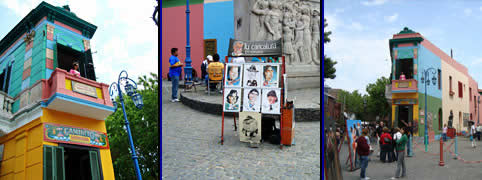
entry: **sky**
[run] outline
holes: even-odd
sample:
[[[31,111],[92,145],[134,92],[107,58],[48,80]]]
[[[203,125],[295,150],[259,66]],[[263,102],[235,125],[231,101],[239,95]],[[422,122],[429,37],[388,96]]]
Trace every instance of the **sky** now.
[[[96,74],[98,81],[109,85],[113,82],[117,81],[119,73],[123,70],[127,71],[130,78],[137,82],[139,76],[146,75],[150,78],[149,71],[158,74],[158,29],[151,18],[156,4],[155,0],[132,1],[124,0],[106,0],[102,1],[90,0],[44,0],[46,2],[55,6],[60,6],[69,5],[71,12],[75,13],[78,17],[88,22],[97,26],[97,30],[91,40],[91,46]],[[6,34],[12,30],[28,13],[40,4],[42,0],[0,0],[0,17],[1,21],[0,32],[0,38],[4,38]]]
[[[339,62],[335,65],[337,77],[333,80],[327,79],[324,83],[332,88],[339,88],[350,91],[356,90],[366,95],[366,86],[382,76],[389,77],[391,70],[389,47],[389,39],[406,27],[419,33],[450,56],[450,49],[453,49],[454,59],[468,68],[470,74],[478,83],[482,82],[482,51],[480,43],[482,39],[482,1],[468,0],[451,1],[447,0],[426,0],[422,1],[410,0],[362,0],[358,1],[348,0],[325,0],[324,5],[324,15],[328,24],[324,31],[332,31],[331,42],[324,45],[324,54]]]

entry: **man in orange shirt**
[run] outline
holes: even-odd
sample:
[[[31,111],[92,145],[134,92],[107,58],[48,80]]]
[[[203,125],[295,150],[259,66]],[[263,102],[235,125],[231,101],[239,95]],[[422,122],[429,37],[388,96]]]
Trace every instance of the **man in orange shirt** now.
[[[208,74],[210,81],[222,81],[223,77],[224,65],[223,63],[219,62],[220,58],[218,54],[214,54],[216,55],[213,55],[213,62],[209,64],[207,70],[208,70]],[[209,84],[211,90],[215,90],[216,89],[215,85],[217,84]]]

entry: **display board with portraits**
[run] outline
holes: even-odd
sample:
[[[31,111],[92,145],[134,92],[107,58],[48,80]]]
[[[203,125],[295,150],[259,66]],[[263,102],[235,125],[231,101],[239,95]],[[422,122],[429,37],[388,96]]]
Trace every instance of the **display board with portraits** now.
[[[281,67],[279,63],[227,63],[226,68],[224,86],[225,84],[223,111],[226,112],[239,112],[243,111],[250,112],[258,112],[269,114],[280,114],[281,102],[281,88],[279,88],[279,82],[281,71],[280,72]],[[272,58],[275,62],[279,62],[281,58]]]

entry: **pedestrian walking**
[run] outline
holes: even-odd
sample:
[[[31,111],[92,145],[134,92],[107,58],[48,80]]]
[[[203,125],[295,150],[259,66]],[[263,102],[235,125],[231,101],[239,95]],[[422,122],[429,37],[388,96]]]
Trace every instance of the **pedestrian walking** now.
[[[394,142],[402,137],[401,131],[400,133],[400,128],[396,127],[398,128],[395,128],[395,132],[393,138],[394,150],[395,150],[394,154],[394,160],[393,158],[394,162],[396,160],[398,156],[398,152],[395,149],[396,149],[396,142]]]
[[[171,51],[171,56],[169,59],[170,67],[169,72],[169,76],[171,80],[172,84],[172,98],[171,102],[179,102],[179,100],[177,96],[178,94],[179,79],[182,72],[182,68],[183,64],[182,63],[178,58],[178,49],[176,48],[172,48]]]
[[[476,147],[476,143],[474,139],[475,134],[476,130],[475,128],[475,124],[473,123],[470,130],[470,140],[472,143],[472,147],[474,148]]]
[[[393,179],[406,177],[406,173],[405,158],[405,150],[406,144],[408,140],[407,136],[404,130],[402,128],[401,132],[402,136],[400,139],[396,140],[396,145],[397,143],[396,149],[398,153],[397,162],[397,168],[395,173],[395,177],[390,178]]]
[[[393,140],[390,134],[389,133],[389,129],[385,127],[384,126],[383,131],[384,133],[380,136],[380,140],[379,142],[381,145],[380,160],[383,162],[390,161],[390,154],[389,152],[391,148],[391,141]],[[388,159],[387,157],[388,155]]]
[[[447,129],[447,124],[444,124],[443,133],[442,134],[444,143],[446,140],[447,142],[447,133],[448,127]]]
[[[477,128],[477,135],[478,141],[480,141],[480,137],[482,132],[482,126],[480,125],[478,125]]]
[[[384,126],[383,121],[380,121],[376,128],[376,132],[377,142],[380,142],[380,138],[383,132],[383,130]],[[381,154],[382,147],[381,143],[377,143],[379,144],[379,149],[378,156],[382,155]]]
[[[370,148],[369,144],[370,144],[368,139],[368,128],[367,130],[366,128],[362,130],[362,136],[359,137],[356,141],[357,144],[356,151],[360,158],[361,169],[360,174],[360,178],[363,180],[365,180],[370,179],[370,178],[366,176],[366,169],[368,165]]]

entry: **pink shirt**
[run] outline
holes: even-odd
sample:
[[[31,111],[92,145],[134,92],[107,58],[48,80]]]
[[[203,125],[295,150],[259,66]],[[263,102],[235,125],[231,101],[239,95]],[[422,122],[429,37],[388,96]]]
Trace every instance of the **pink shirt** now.
[[[71,68],[70,73],[76,76],[80,76],[80,72],[77,71],[73,69],[72,70]]]
[[[406,80],[405,75],[402,74],[400,77],[400,80]]]

